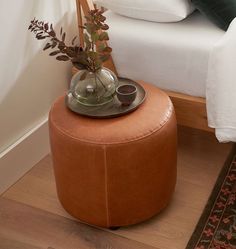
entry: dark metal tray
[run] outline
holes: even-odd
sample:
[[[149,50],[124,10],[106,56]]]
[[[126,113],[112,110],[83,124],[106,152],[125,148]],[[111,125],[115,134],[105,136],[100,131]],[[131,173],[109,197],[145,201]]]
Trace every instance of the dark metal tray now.
[[[70,92],[66,95],[65,102],[68,108],[72,111],[81,115],[90,117],[95,118],[109,118],[121,116],[131,112],[137,109],[144,101],[146,97],[146,93],[144,88],[138,83],[129,79],[123,78],[118,78],[119,80],[119,86],[125,84],[132,84],[136,86],[137,88],[137,96],[135,100],[131,105],[127,106],[123,106],[117,98],[115,95],[113,101],[101,106],[92,107],[90,106],[85,106],[81,104],[74,98]]]

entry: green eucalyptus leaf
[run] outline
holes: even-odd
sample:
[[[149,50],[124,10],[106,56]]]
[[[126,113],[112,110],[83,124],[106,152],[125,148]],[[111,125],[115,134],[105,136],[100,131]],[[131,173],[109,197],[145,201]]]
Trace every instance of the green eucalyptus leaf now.
[[[112,48],[108,46],[104,48],[103,51],[103,52],[107,53],[111,53],[112,52]]]
[[[85,66],[88,66],[89,64],[88,59],[87,61],[88,56],[86,52],[82,51],[84,52],[79,52],[81,53],[77,54],[77,56],[72,59],[72,63],[77,63],[81,64]]]
[[[92,41],[96,43],[99,39],[99,34],[95,32],[94,31],[91,35],[91,37]]]
[[[100,59],[96,59],[95,62],[95,66],[96,68],[100,68],[102,65],[102,61]]]
[[[90,22],[92,20],[90,16],[84,16],[86,20]]]
[[[99,36],[99,40],[102,41],[109,40],[109,37],[107,32],[102,32]]]
[[[96,59],[98,57],[98,53],[93,51],[88,51],[88,54],[91,59]]]
[[[100,43],[97,47],[99,52],[101,52],[105,49],[106,45],[104,43]]]
[[[103,62],[107,61],[110,57],[110,55],[101,55],[100,58],[101,61]]]
[[[95,24],[89,23],[88,22],[85,26],[85,28],[89,34],[91,34],[96,31],[96,29],[94,25]]]

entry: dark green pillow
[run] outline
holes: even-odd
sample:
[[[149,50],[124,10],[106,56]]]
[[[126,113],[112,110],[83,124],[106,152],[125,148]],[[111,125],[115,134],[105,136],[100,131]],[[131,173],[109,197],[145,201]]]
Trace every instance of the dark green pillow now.
[[[236,16],[236,0],[192,0],[193,3],[198,10],[199,10],[206,16],[222,29],[226,31],[231,22]]]

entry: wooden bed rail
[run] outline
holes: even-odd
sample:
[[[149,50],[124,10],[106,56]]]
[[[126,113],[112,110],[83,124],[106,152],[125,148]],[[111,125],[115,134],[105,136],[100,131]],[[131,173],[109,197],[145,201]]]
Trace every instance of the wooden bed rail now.
[[[175,110],[178,124],[181,125],[210,132],[214,132],[214,129],[208,127],[207,117],[206,104],[206,99],[204,98],[199,97],[195,97],[188,95],[164,90],[169,96],[171,99],[173,103]]]
[[[165,91],[171,99],[175,108],[177,120],[178,124],[181,125],[206,131],[210,132],[214,132],[214,129],[208,127],[207,122],[206,102],[205,98],[195,97],[183,94],[170,91]],[[76,0],[77,11],[78,25],[79,30],[80,44],[84,44],[83,30],[79,27],[83,25],[83,16],[90,10],[94,8],[94,4],[93,4],[92,0]],[[110,60],[105,63],[104,62],[104,66],[108,68],[117,74],[116,67],[111,56]],[[72,72],[73,74],[77,72],[77,68],[73,68]]]

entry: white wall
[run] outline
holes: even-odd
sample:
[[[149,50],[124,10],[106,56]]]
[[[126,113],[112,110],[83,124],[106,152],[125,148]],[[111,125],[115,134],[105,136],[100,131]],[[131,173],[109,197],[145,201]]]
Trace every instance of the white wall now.
[[[77,33],[75,7],[75,0],[1,0],[0,15],[0,118],[0,154],[19,139],[45,119],[48,113],[50,107],[55,98],[63,93],[70,79],[70,63],[56,61],[54,57],[49,57],[47,52],[41,51],[47,40],[39,41],[34,38],[34,35],[27,30],[29,24],[33,17],[52,22],[58,31],[61,25],[65,28],[70,38]]]
[[[40,41],[36,40],[33,34],[27,30],[31,20],[35,17],[39,19],[53,23],[56,30],[59,31],[61,26],[64,27],[70,41],[78,32],[77,28],[75,0],[0,0],[0,44],[0,194],[2,193],[22,176],[35,164],[45,156],[49,151],[47,118],[50,107],[54,100],[65,92],[71,77],[71,66],[69,62],[59,62],[53,57],[48,56],[48,51],[41,51],[47,41]]]

